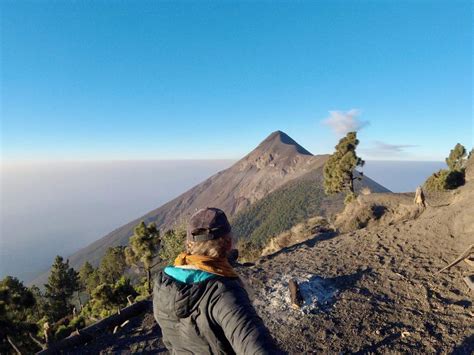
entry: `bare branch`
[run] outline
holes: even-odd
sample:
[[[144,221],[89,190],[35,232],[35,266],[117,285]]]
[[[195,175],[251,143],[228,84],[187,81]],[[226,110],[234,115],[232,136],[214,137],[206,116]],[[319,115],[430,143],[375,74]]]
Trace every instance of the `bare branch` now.
[[[18,355],[21,355],[22,354],[18,347],[17,347],[8,335],[6,336],[7,340],[13,348]]]

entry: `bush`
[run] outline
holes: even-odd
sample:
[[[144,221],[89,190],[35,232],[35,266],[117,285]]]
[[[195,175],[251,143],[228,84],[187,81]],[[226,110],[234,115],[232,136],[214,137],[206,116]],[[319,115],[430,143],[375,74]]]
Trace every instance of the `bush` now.
[[[85,322],[85,318],[82,316],[78,316],[74,318],[73,318],[70,323],[69,326],[70,328],[75,329],[80,329],[84,328],[86,324]]]
[[[356,197],[355,193],[351,192],[350,192],[345,196],[344,203],[346,205],[352,202],[356,199]]]
[[[465,181],[465,172],[466,171],[463,170],[459,171],[451,171],[447,174],[445,182],[445,188],[448,189],[455,189],[459,187],[460,186],[464,185]]]
[[[183,251],[184,251],[185,245],[186,232],[184,228],[180,228],[175,230],[169,230],[165,232],[161,239],[161,249],[159,255],[165,264],[172,264],[178,255]]]
[[[451,171],[442,169],[430,176],[426,181],[424,185],[425,189],[432,192],[439,191],[451,190],[463,185],[465,182],[465,174],[464,170],[459,171],[455,170]]]
[[[238,243],[237,248],[239,252],[239,258],[242,262],[253,261],[257,259],[261,256],[263,248],[263,245],[257,244],[255,241],[251,240],[244,240],[242,239],[238,241]]]
[[[55,337],[56,341],[66,338],[72,331],[73,330],[69,327],[65,325],[60,325],[57,329],[55,333]]]

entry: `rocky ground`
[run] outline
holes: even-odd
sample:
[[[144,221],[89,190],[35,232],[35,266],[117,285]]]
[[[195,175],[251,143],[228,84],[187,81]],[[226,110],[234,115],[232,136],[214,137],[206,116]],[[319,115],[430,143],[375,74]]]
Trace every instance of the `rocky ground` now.
[[[402,352],[470,354],[474,352],[474,322],[473,293],[463,281],[463,276],[474,273],[465,262],[441,274],[435,274],[474,242],[474,182],[470,181],[463,187],[451,193],[432,197],[426,210],[415,213],[406,213],[412,198],[398,201],[399,209],[386,208],[386,216],[378,216],[379,220],[369,222],[368,227],[344,234],[326,233],[262,259],[254,266],[240,269],[254,296],[255,306],[283,348],[292,353],[329,352],[371,353]],[[305,301],[301,309],[291,308],[287,286],[289,278],[296,278],[300,283]],[[371,198],[371,204],[360,203],[369,208],[375,200],[378,206],[394,206],[388,195]],[[347,218],[355,218],[354,213]]]

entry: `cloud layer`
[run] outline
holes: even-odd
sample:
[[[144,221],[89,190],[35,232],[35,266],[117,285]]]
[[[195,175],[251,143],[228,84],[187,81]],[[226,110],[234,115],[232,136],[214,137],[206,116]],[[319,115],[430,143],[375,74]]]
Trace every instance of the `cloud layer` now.
[[[344,135],[352,131],[358,131],[369,124],[369,121],[364,121],[359,119],[358,117],[360,114],[360,110],[356,109],[352,109],[346,112],[342,111],[329,111],[330,116],[323,121],[324,124],[328,126],[338,135]]]
[[[393,153],[402,152],[407,148],[410,148],[417,147],[417,145],[403,144],[391,144],[380,141],[374,141],[374,146],[373,150],[376,150],[388,152],[395,152]]]

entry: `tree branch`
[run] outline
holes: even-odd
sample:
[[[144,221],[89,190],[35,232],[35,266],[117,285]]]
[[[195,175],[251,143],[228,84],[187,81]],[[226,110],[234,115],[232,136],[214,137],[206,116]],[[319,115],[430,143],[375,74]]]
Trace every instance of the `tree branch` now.
[[[35,337],[30,333],[28,333],[29,337],[38,345],[43,349],[46,349],[46,344],[43,343]]]
[[[21,355],[22,354],[18,347],[17,347],[8,335],[6,336],[7,340],[16,352],[19,355]]]
[[[150,267],[150,269],[152,269],[158,265],[160,264],[161,260],[155,263],[155,264]]]

